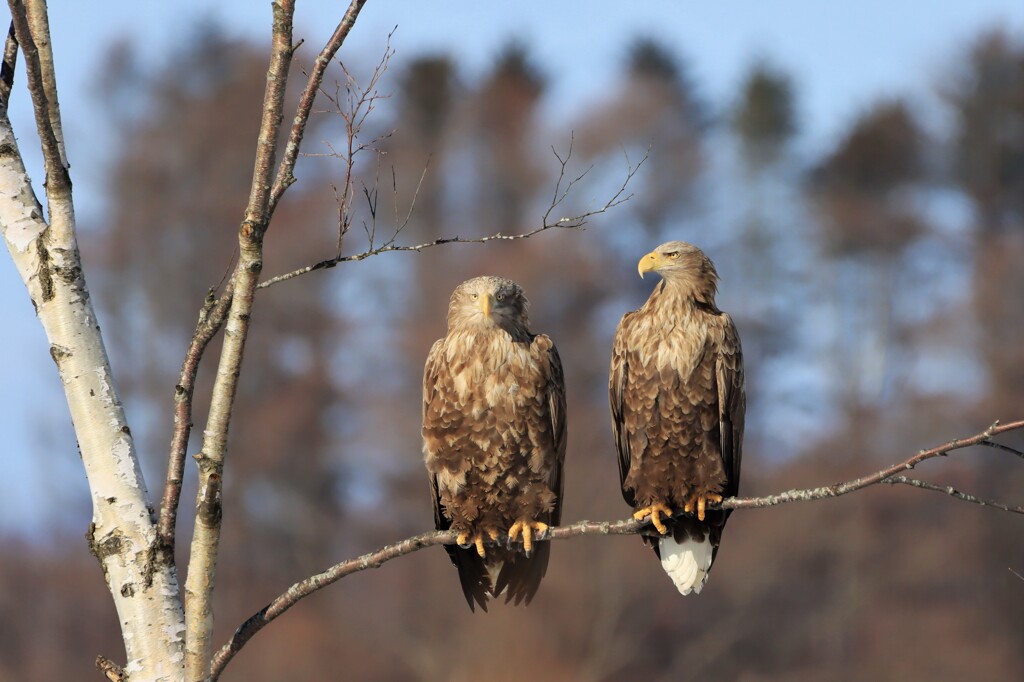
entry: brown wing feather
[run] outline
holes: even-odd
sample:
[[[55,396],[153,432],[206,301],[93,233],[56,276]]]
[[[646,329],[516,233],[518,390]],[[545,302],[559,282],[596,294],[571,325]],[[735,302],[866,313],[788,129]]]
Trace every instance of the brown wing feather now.
[[[559,354],[553,343],[548,339],[550,346],[548,352],[547,401],[553,438],[555,458],[551,479],[551,489],[556,492],[557,498],[552,511],[550,525],[559,525],[561,516],[564,487],[562,475],[567,444],[567,420],[566,416],[567,402],[563,369]]]
[[[709,437],[717,436],[722,467],[725,475],[720,494],[727,498],[738,494],[739,487],[745,414],[745,396],[741,346],[736,327],[727,313],[719,313],[715,315],[705,352],[707,356],[707,367],[713,370],[713,413],[709,415],[714,426],[708,430]],[[672,530],[677,542],[688,536],[696,540],[706,535],[710,538],[713,549],[712,562],[716,558],[722,535],[732,510],[709,510],[703,523],[692,517],[683,517],[677,520]],[[656,554],[659,548],[655,545]]]
[[[624,393],[626,384],[629,379],[629,369],[625,329],[635,312],[625,314],[620,322],[614,339],[609,381],[609,396],[613,430],[620,476],[620,483],[623,496],[628,505],[635,506],[633,491],[625,487],[625,480],[629,470],[632,456],[630,450],[628,433],[624,421]]]
[[[745,395],[745,380],[742,361],[742,350],[738,333],[733,322],[729,316],[723,313],[724,338],[716,357],[716,374],[718,391],[719,425],[721,440],[721,451],[727,474],[727,483],[723,494],[727,497],[737,495],[739,487],[746,402]]]

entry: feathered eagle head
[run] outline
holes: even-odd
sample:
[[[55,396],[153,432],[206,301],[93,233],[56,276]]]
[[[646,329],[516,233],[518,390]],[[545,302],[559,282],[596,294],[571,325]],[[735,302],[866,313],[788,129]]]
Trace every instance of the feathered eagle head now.
[[[661,245],[641,258],[638,264],[638,272],[642,278],[645,273],[653,271],[662,276],[667,285],[678,287],[699,301],[713,305],[717,286],[718,274],[712,262],[697,246],[681,241],[671,241]]]
[[[527,314],[528,302],[520,286],[510,280],[493,276],[482,276],[465,281],[456,288],[451,296],[448,315],[448,329],[480,329],[498,327],[510,332],[524,331],[529,327]]]

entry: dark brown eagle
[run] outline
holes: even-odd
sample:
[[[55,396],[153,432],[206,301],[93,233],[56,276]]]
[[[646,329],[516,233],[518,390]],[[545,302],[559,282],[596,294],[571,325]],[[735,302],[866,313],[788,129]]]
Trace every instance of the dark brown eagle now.
[[[458,546],[446,546],[471,609],[476,602],[486,611],[488,598],[505,593],[507,601],[530,603],[547,569],[550,542],[534,543],[534,536],[559,523],[563,488],[562,471],[566,445],[565,392],[561,362],[550,337],[529,332],[526,299],[520,286],[508,280],[489,276],[469,280],[456,287],[450,299],[447,335],[434,343],[426,361],[423,391],[423,448],[430,481],[436,529],[452,529],[458,532]],[[507,538],[509,547],[485,546],[486,541]],[[520,535],[523,552],[517,550]]]
[[[731,317],[716,307],[717,273],[710,259],[694,245],[672,240],[644,256],[638,264],[638,273],[657,272],[662,278],[643,307],[622,317],[614,341],[609,383],[610,401],[623,495],[638,520],[647,518],[664,538],[643,538],[661,559],[663,567],[681,593],[699,592],[706,580],[730,512],[706,507],[738,493],[745,408],[744,380],[740,341]],[[692,515],[672,516],[682,511]]]

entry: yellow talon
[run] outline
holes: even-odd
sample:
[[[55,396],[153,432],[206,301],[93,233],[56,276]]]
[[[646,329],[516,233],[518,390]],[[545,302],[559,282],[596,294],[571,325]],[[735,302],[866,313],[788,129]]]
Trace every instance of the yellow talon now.
[[[524,550],[527,555],[531,554],[533,549],[533,532],[536,531],[538,535],[542,535],[548,530],[549,526],[543,522],[537,521],[532,522],[520,520],[514,523],[510,529],[508,535],[510,541],[516,541],[521,531],[523,536],[523,544]]]
[[[684,512],[689,513],[696,511],[698,520],[703,521],[706,515],[706,507],[708,503],[719,503],[724,499],[721,495],[710,493],[703,494],[705,495],[695,494],[691,496],[684,506]]]
[[[464,549],[468,549],[471,547],[475,547],[478,554],[482,558],[486,556],[485,542],[483,533],[477,533],[471,537],[468,531],[462,531],[457,535],[456,542],[458,546]],[[483,530],[492,541],[498,539],[500,534],[496,529],[491,528]]]
[[[633,514],[633,518],[640,521],[649,516],[651,522],[660,534],[665,535],[668,531],[667,527],[662,523],[661,516],[671,517],[673,512],[670,508],[661,503],[656,503],[638,510]]]

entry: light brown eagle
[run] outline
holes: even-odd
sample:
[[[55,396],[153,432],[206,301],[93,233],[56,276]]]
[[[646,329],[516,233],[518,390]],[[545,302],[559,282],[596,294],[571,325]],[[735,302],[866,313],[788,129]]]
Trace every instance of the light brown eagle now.
[[[625,314],[618,327],[614,342],[609,382],[610,402],[623,496],[637,519],[648,519],[664,538],[644,538],[661,560],[663,567],[682,594],[699,593],[706,580],[730,512],[706,507],[738,493],[745,408],[744,380],[740,341],[731,317],[716,307],[717,273],[710,259],[694,245],[672,240],[644,256],[638,264],[639,275],[653,271],[663,277],[641,309]]]
[[[458,571],[462,588],[471,610],[476,602],[486,611],[488,598],[505,593],[507,601],[530,603],[545,573],[549,558],[549,542],[534,543],[534,536],[559,523],[563,488],[562,473],[566,444],[565,391],[561,362],[550,337],[529,332],[527,313],[528,302],[517,283],[490,275],[469,280],[456,287],[450,299],[447,334],[433,344],[425,365],[423,392],[423,449],[431,487],[436,529],[458,531],[458,546],[445,546]],[[484,544],[503,537],[507,538],[507,548]],[[523,552],[517,547],[521,535]]]

